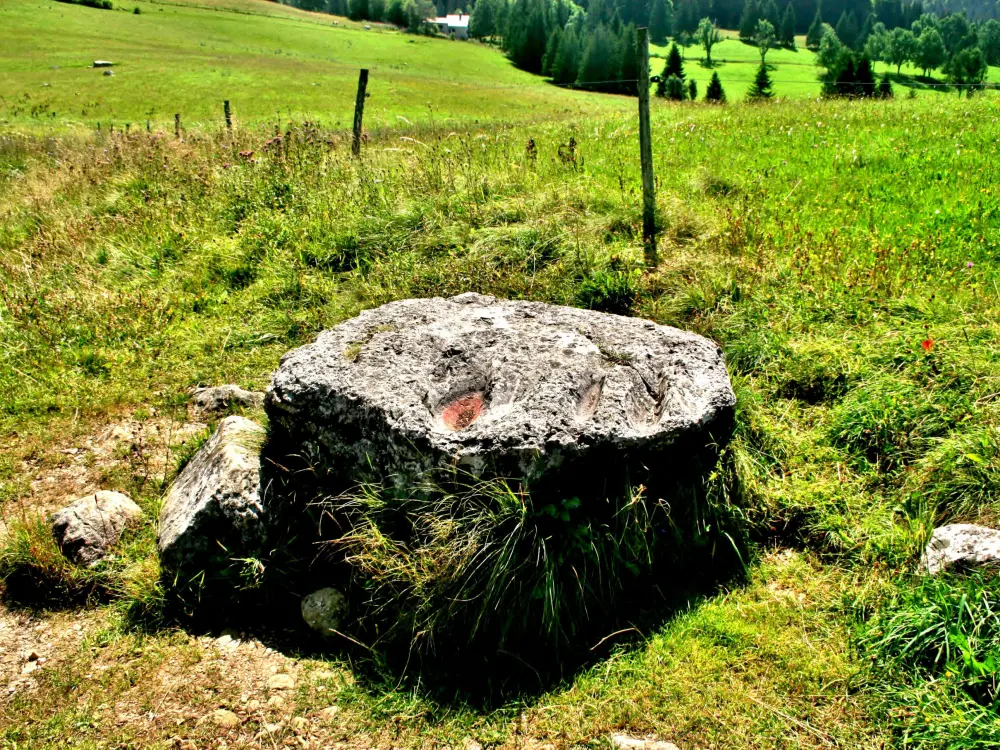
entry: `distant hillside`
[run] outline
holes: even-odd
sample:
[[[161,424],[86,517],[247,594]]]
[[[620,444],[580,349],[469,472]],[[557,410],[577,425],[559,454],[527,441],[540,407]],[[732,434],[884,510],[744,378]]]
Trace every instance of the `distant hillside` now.
[[[116,125],[172,122],[177,111],[187,126],[221,119],[222,99],[231,100],[237,122],[269,122],[290,117],[346,126],[353,110],[359,67],[372,69],[366,124],[372,128],[399,124],[403,118],[416,124],[447,120],[514,120],[558,113],[569,114],[613,110],[626,105],[624,100],[553,87],[537,76],[515,69],[501,53],[485,45],[410,35],[387,26],[362,24],[260,0],[188,0],[116,2],[116,10],[109,11],[43,0],[5,0],[0,5],[0,126],[38,127]],[[114,61],[114,77],[90,67],[95,58]]]

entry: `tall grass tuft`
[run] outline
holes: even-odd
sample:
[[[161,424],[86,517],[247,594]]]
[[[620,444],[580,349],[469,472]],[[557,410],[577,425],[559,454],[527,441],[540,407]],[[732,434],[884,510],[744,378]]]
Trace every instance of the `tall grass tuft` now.
[[[362,597],[370,628],[385,645],[403,645],[422,654],[458,651],[468,645],[530,652],[561,651],[616,619],[619,609],[630,610],[629,593],[648,580],[659,563],[682,560],[686,551],[705,547],[718,533],[714,506],[691,498],[677,498],[674,504],[651,496],[643,486],[629,488],[622,497],[601,499],[572,497],[541,499],[508,479],[477,480],[448,472],[401,491],[386,483],[366,483],[347,493],[321,502],[326,520],[347,529],[345,534],[326,544],[328,551],[351,567],[356,595]],[[720,494],[712,501],[727,502]]]
[[[869,655],[876,675],[884,680],[883,689],[889,704],[897,707],[890,713],[902,734],[918,745],[937,747],[947,737],[947,747],[995,747],[1000,740],[1000,726],[996,712],[1000,704],[1000,580],[993,572],[979,572],[964,576],[946,576],[922,579],[912,586],[900,588],[895,600],[886,604],[868,625],[861,638],[862,649]],[[910,705],[910,710],[899,710],[900,705]]]

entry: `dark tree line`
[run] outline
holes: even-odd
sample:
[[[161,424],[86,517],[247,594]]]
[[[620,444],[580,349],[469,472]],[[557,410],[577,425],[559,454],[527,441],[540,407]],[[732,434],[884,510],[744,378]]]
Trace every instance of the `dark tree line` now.
[[[705,18],[717,27],[738,29],[747,42],[762,44],[760,28],[774,29],[766,43],[794,47],[796,35],[806,34],[807,45],[819,51],[821,63],[834,81],[850,56],[855,74],[863,56],[897,65],[912,62],[926,72],[940,67],[955,82],[980,82],[986,64],[1000,65],[1000,0],[852,0],[466,0],[282,0],[302,8],[347,16],[353,19],[389,22],[413,31],[428,30],[424,20],[437,14],[470,12],[470,37],[498,43],[515,65],[527,71],[551,77],[555,83],[614,93],[635,94],[637,69],[635,28],[648,25],[653,44],[664,45],[671,37],[683,44],[698,42],[700,25]],[[865,80],[858,87],[871,87]]]

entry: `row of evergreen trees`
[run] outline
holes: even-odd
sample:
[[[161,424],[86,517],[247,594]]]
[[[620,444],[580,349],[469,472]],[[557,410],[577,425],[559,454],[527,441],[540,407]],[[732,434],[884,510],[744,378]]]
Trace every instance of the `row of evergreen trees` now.
[[[980,24],[968,22],[963,14],[955,14],[942,18],[924,13],[909,29],[899,28],[891,30],[877,22],[866,37],[857,39],[851,44],[841,38],[839,30],[824,24],[818,51],[818,62],[828,70],[828,81],[844,68],[846,60],[858,60],[858,53],[862,53],[865,59],[881,61],[896,66],[898,74],[903,64],[912,63],[927,76],[934,70],[941,69],[951,82],[965,87],[979,85],[984,81],[988,71],[988,65],[1000,63],[1000,21],[992,19]]]

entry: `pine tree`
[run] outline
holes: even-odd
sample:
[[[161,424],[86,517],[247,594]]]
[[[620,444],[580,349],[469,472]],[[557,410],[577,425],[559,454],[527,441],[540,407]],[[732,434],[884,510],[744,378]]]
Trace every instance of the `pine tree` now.
[[[685,77],[683,66],[683,62],[678,45],[675,42],[671,47],[661,77],[665,79],[673,75],[683,81]]]
[[[818,48],[822,38],[823,30],[823,24],[820,7],[818,6],[814,19],[808,30],[806,37],[806,42],[807,48],[814,50]]]
[[[579,68],[577,82],[585,83],[611,80],[617,72],[609,66],[613,62],[615,55],[614,44],[607,29],[602,25],[589,35]]]
[[[779,13],[778,7],[775,0],[767,0],[762,9],[762,18],[771,23],[774,28],[780,28],[781,20]]]
[[[870,59],[866,56],[862,55],[856,67],[855,74],[855,95],[859,97],[870,98],[876,96],[876,83]]]
[[[698,92],[696,80],[692,79],[688,81],[687,90],[688,96],[692,101],[696,101]]]
[[[660,45],[665,44],[672,31],[672,11],[667,0],[654,0],[649,20],[649,31],[650,39],[653,44]]]
[[[679,0],[674,21],[674,31],[690,34],[696,30],[698,22],[698,13],[697,0]]]
[[[550,67],[550,74],[555,82],[563,84],[576,82],[578,75],[578,71],[580,60],[580,38],[575,27],[570,24],[563,33],[555,60]]]
[[[741,39],[746,40],[752,39],[756,31],[757,23],[761,16],[761,12],[759,4],[753,0],[745,0],[739,28],[739,35]]]
[[[795,48],[795,39],[796,17],[792,3],[788,2],[781,21],[780,32],[779,38],[781,43],[790,48]]]
[[[762,63],[758,69],[754,80],[748,92],[747,98],[751,101],[764,101],[769,100],[773,97],[772,84],[765,64]]]
[[[835,28],[835,32],[839,40],[846,46],[853,49],[857,43],[858,37],[858,26],[856,18],[853,13],[845,11],[842,14]]]
[[[563,33],[562,29],[556,25],[549,36],[546,46],[546,50],[542,65],[542,74],[548,76],[552,76],[555,65],[558,55],[558,51],[561,39]]]
[[[706,101],[717,102],[721,103],[726,101],[726,96],[717,72],[713,72],[713,74],[709,84],[706,90],[705,99]]]
[[[884,74],[878,88],[877,97],[884,99],[889,99],[894,97],[894,94],[891,83],[888,78],[888,74]]]
[[[666,79],[665,88],[665,94],[667,98],[677,101],[682,101],[685,97],[684,85],[682,80],[676,76],[671,76]]]
[[[637,39],[636,28],[632,23],[622,27],[618,42],[620,64],[618,70],[617,77],[622,83],[618,85],[616,92],[632,96],[637,95],[638,63]]]
[[[844,97],[851,97],[855,95],[856,91],[856,79],[855,66],[853,58],[850,54],[846,54],[843,65],[835,77],[835,90],[838,95]]]

